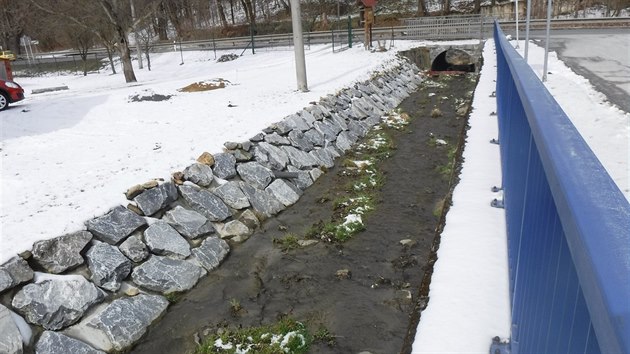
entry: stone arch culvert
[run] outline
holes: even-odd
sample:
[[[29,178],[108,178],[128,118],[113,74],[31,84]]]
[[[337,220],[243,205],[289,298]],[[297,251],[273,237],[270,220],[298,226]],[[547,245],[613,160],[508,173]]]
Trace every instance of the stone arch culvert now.
[[[35,244],[31,252],[14,258],[0,267],[0,329],[0,348],[9,352],[67,353],[87,349],[109,352],[178,353],[195,351],[198,342],[227,328],[259,326],[287,316],[305,323],[313,335],[312,352],[397,352],[409,348],[420,311],[428,302],[428,285],[451,188],[455,184],[468,111],[477,76],[464,75],[429,79],[420,74],[418,53],[407,52],[392,69],[333,94],[275,124],[245,142],[225,144],[225,152],[201,155],[199,161],[166,181],[151,181],[126,191],[130,202],[86,223],[88,230]],[[9,315],[10,310],[19,313],[29,324]],[[24,328],[32,330],[30,339]]]

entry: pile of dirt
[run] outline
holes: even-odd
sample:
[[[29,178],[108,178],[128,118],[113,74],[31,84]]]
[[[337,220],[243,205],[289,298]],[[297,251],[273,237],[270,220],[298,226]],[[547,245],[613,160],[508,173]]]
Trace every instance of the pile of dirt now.
[[[149,101],[156,102],[165,101],[169,100],[172,96],[173,95],[164,95],[151,92],[147,92],[146,94],[136,94],[129,97],[129,101],[132,102],[142,102]]]
[[[212,79],[214,80],[196,82],[182,88],[177,91],[182,92],[198,92],[209,91],[224,88],[231,83],[227,80],[221,79]]]

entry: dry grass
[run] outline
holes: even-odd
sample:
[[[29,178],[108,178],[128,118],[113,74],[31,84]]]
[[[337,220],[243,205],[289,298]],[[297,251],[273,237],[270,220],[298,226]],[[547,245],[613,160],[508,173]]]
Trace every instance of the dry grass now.
[[[229,81],[222,79],[216,79],[208,81],[202,81],[193,83],[178,90],[178,91],[183,92],[198,92],[209,91],[218,89],[222,89],[226,87],[226,83],[227,84],[231,83]]]

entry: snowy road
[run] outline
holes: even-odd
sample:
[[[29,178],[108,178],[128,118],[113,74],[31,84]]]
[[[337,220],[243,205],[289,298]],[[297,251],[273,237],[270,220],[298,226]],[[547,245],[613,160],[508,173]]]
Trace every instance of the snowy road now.
[[[593,30],[584,30],[558,31],[552,32],[549,49],[558,53],[558,57],[569,67],[578,74],[589,80],[596,90],[606,95],[609,101],[630,114],[630,29],[601,29]],[[532,38],[538,40],[544,40],[544,36],[537,33]]]

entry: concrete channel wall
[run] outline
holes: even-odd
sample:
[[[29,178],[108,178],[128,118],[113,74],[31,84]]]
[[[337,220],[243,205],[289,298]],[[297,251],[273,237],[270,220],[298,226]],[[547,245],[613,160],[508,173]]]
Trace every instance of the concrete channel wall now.
[[[218,267],[230,251],[230,244],[244,242],[266,218],[270,218],[296,202],[304,190],[310,186],[348,150],[389,112],[418,87],[422,80],[416,65],[401,57],[392,69],[376,74],[370,79],[321,98],[319,102],[285,118],[244,142],[226,142],[224,152],[213,154],[205,153],[193,164],[164,181],[152,181],[130,188],[126,193],[129,205],[115,207],[106,214],[87,221],[86,230],[35,243],[31,251],[15,257],[0,267],[0,353],[19,353],[36,351],[40,353],[96,353],[125,351],[143,336],[149,326],[165,312],[173,295],[188,291],[204,276]]]

